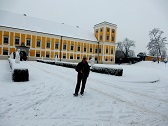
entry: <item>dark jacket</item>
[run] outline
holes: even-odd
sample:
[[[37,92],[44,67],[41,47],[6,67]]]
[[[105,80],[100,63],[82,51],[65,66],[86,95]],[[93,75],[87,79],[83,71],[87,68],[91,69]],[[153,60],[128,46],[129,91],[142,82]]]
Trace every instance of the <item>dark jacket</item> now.
[[[89,75],[90,69],[90,65],[89,67],[87,60],[84,64],[81,60],[81,63],[80,61],[76,67],[76,71],[79,72],[77,73],[84,77],[88,77]]]

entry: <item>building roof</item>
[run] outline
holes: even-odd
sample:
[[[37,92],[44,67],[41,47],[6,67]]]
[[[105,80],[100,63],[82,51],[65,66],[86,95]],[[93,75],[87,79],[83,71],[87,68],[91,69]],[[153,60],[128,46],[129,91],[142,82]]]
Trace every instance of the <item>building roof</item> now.
[[[97,40],[94,35],[94,33],[88,31],[80,28],[78,26],[74,26],[63,24],[45,20],[32,17],[26,16],[26,14],[22,14],[24,15],[9,12],[0,10],[0,26],[13,28],[26,30],[31,31],[39,32],[56,35],[79,39],[92,41],[97,42]]]
[[[102,22],[98,24],[94,25],[94,27],[105,25],[117,28],[117,25],[115,24],[110,23],[106,21],[105,21],[103,22]]]

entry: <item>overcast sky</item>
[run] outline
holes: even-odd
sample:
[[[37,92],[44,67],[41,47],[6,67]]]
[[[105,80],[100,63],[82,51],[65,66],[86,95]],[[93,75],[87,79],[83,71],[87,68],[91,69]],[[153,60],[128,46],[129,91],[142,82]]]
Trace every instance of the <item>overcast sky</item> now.
[[[154,28],[159,28],[164,32],[163,36],[168,38],[168,0],[0,0],[0,10],[4,10],[21,14],[27,14],[27,16],[35,17],[47,20],[81,27],[81,28],[86,29],[93,32],[93,26],[101,22],[106,21],[117,25],[118,29],[117,30],[117,41],[123,41],[126,37],[137,42],[135,43],[136,47],[134,49],[136,54],[139,52],[148,52],[146,46],[149,42],[149,38],[148,33]]]

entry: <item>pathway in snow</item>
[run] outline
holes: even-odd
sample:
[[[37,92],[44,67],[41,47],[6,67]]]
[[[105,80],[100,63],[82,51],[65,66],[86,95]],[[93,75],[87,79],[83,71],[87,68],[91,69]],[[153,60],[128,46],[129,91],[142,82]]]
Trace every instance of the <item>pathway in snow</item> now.
[[[85,126],[102,125],[109,126],[113,125],[122,126],[137,125],[135,126],[145,125],[152,126],[157,125],[161,125],[166,126],[168,123],[168,100],[165,88],[167,89],[168,85],[160,83],[160,81],[155,83],[130,83],[128,78],[126,79],[129,73],[124,75],[127,82],[122,82],[120,81],[122,77],[118,77],[114,76],[95,73],[91,72],[87,82],[85,95],[81,98],[82,97],[73,97],[72,95],[75,87],[77,74],[74,69],[67,68],[34,62],[25,62],[29,69],[30,75],[30,82],[24,82],[16,83],[9,81],[3,81],[4,84],[14,87],[15,88],[5,95],[0,97],[0,107],[2,108],[0,111],[0,125],[3,124],[10,125],[17,120],[16,126],[21,125],[27,126],[35,124],[39,125],[55,125],[62,126],[66,125],[71,126]],[[0,66],[7,64],[1,62]],[[8,70],[7,66],[4,70]],[[1,83],[0,86],[4,86]]]

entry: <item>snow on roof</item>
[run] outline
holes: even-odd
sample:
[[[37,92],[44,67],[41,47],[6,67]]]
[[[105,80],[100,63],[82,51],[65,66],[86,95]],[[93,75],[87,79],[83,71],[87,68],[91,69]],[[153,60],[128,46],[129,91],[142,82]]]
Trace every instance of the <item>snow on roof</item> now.
[[[101,26],[102,25],[106,25],[117,28],[117,25],[115,24],[110,23],[106,21],[105,21],[103,22],[102,22],[98,24],[94,25],[94,27]]]
[[[26,30],[39,32],[51,34],[62,36],[75,38],[79,39],[92,41],[97,42],[97,40],[94,35],[95,34],[88,31],[87,31],[75,26],[72,26],[68,25],[45,20],[32,17],[26,16],[26,14],[22,14],[24,15],[9,12],[0,10],[0,26],[2,26],[14,28]]]

